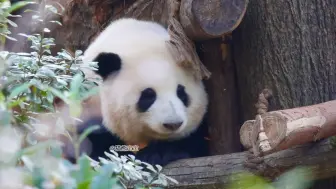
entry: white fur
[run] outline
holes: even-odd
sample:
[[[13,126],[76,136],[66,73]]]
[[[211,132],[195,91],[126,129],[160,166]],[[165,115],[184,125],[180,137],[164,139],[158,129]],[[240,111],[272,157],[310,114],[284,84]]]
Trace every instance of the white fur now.
[[[92,61],[100,52],[111,52],[119,55],[122,61],[121,71],[116,75],[110,76],[101,86],[100,96],[102,103],[102,112],[105,125],[114,133],[129,143],[136,143],[156,139],[179,138],[187,135],[196,129],[199,125],[205,113],[208,102],[207,95],[201,81],[197,81],[190,73],[180,67],[168,50],[166,42],[171,38],[166,29],[156,23],[147,21],[141,21],[133,19],[120,19],[109,25],[95,40],[84,53],[84,61]],[[157,99],[147,112],[139,113],[136,109],[136,105],[141,93],[141,91],[150,87],[156,91]],[[176,92],[178,84],[184,85],[190,100],[191,104],[186,108],[177,96]],[[183,121],[183,125],[178,130],[174,132],[168,130],[161,124],[174,121]]]

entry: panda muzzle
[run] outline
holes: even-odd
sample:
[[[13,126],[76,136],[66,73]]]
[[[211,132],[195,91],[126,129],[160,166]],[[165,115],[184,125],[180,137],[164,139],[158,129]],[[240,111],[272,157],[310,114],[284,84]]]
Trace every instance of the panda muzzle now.
[[[163,123],[163,126],[167,129],[173,131],[174,131],[178,130],[183,123],[184,122],[175,122],[173,123]]]

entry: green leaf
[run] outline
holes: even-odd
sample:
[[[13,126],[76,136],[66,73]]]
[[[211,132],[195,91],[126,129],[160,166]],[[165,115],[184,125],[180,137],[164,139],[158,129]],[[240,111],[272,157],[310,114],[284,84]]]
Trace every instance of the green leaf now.
[[[15,3],[12,5],[11,6],[8,10],[7,8],[7,12],[10,13],[23,7],[24,6],[28,5],[29,4],[36,4],[36,2],[30,1],[20,1],[16,3]]]
[[[100,127],[97,125],[93,126],[88,127],[90,128],[85,129],[85,131],[80,135],[78,143],[81,144],[79,143],[83,143],[82,142],[88,135],[94,131],[99,129]]]
[[[83,79],[83,78],[80,74],[76,74],[73,78],[70,84],[70,94],[71,92],[74,98],[75,98],[79,96],[80,89]]]
[[[105,189],[109,188],[118,189],[122,189],[122,187],[119,183],[119,180],[116,178],[111,178],[112,172],[113,174],[113,164],[105,164],[105,165],[101,167],[99,171],[99,175],[95,176],[92,181],[90,187],[92,189]]]
[[[58,13],[56,8],[54,6],[50,5],[46,5],[45,8],[51,12],[57,14]]]
[[[66,9],[58,2],[56,2],[57,6],[58,4],[60,8],[61,8],[62,12]]]
[[[155,165],[158,170],[159,173],[162,169],[162,166],[159,165]]]
[[[57,82],[62,85],[65,86],[67,86],[68,83],[62,79],[58,79],[57,77]]]
[[[40,74],[47,77],[56,77],[55,73],[46,66],[41,67],[38,71],[38,74]]]
[[[69,105],[70,114],[71,116],[76,118],[79,117],[82,111],[82,107],[79,101],[78,103],[76,100],[72,101],[71,101]]]
[[[84,100],[90,97],[91,96],[98,94],[99,90],[99,87],[95,87],[91,89],[83,94],[81,99]]]
[[[12,113],[9,111],[0,111],[0,125],[2,126],[6,126],[10,125],[11,120],[12,116]]]
[[[68,60],[72,61],[73,59],[73,57],[66,51],[64,50],[61,52],[56,53],[63,58],[67,60]]]
[[[82,182],[92,177],[92,172],[91,172],[92,170],[90,164],[90,160],[85,156],[81,156],[79,159],[78,163],[80,167],[79,174],[78,174],[76,179],[78,180],[76,181]]]
[[[39,150],[48,148],[55,145],[56,146],[60,146],[62,143],[56,140],[48,140],[46,141],[37,143],[36,145],[32,146],[30,146],[21,150],[17,153],[18,158],[19,158],[23,155],[27,154],[31,154]]]
[[[174,183],[174,184],[178,184],[178,181],[171,177],[165,175],[164,177],[168,180]]]
[[[50,29],[46,28],[44,28],[43,31],[47,33],[51,32],[50,31]]]
[[[17,27],[17,24],[14,22],[8,19],[7,18],[7,23],[11,25],[13,27]]]
[[[51,92],[47,92],[46,94],[46,98],[49,103],[52,103],[54,98],[53,94]]]
[[[57,21],[49,21],[49,22],[58,24],[58,25],[62,26],[61,22]]]
[[[35,168],[33,169],[32,178],[33,186],[36,186],[38,188],[43,188],[43,185],[42,187],[44,180],[45,182],[45,179],[41,169],[37,168]]]
[[[242,172],[244,173],[239,173],[232,175],[230,180],[232,181],[228,187],[228,189],[242,189],[246,188],[251,189],[275,189],[273,186],[264,179],[263,178],[247,172]]]
[[[88,180],[83,182],[82,182],[78,184],[77,189],[90,189],[90,186],[89,188],[91,181],[92,180]]]
[[[284,188],[303,189],[309,188],[311,187],[313,182],[312,181],[313,177],[312,173],[310,169],[305,167],[297,167],[293,169],[289,171],[288,171],[281,175],[273,185],[277,188]]]
[[[15,97],[19,95],[21,93],[27,90],[27,88],[28,90],[31,85],[32,87],[32,84],[30,83],[25,83],[27,84],[23,84],[13,89],[9,96],[8,95],[8,100],[10,101]]]
[[[78,56],[82,55],[83,51],[79,50],[76,50],[75,55],[75,57],[80,57]]]
[[[10,40],[15,41],[16,41],[18,40],[14,38],[7,35],[3,34],[0,33],[0,35],[4,36],[5,37]]]
[[[93,178],[96,174],[96,172],[91,168],[90,161],[85,155],[83,155],[79,158],[78,162],[79,166],[79,170],[72,173],[75,175],[73,175],[76,180],[78,184],[78,188],[89,188],[89,186]]]
[[[61,158],[63,153],[62,148],[59,146],[52,146],[51,149],[51,155],[55,156],[53,157]]]
[[[67,104],[70,104],[70,102],[66,96],[60,91],[56,89],[52,88],[48,88],[48,90],[54,94],[56,96],[60,98],[61,98],[61,100]]]

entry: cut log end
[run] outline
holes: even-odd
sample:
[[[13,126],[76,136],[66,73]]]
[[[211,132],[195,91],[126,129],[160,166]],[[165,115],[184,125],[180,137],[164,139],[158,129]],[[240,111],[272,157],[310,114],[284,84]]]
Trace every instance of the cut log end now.
[[[193,39],[197,40],[201,40],[218,37],[231,32],[239,25],[245,13],[248,4],[248,0],[190,0],[186,0],[181,3],[180,16],[181,22],[187,34]]]
[[[281,150],[287,149],[294,146],[316,141],[317,140],[334,136],[336,132],[336,100],[330,101],[324,103],[290,109],[281,110],[264,113],[261,117],[262,122],[255,120],[246,121],[241,128],[240,133],[240,139],[245,148],[250,149],[258,139],[258,142],[267,141],[271,148],[266,150],[261,150],[263,154],[266,154]],[[256,126],[261,128],[263,129],[255,130]],[[257,131],[257,137],[253,135]]]

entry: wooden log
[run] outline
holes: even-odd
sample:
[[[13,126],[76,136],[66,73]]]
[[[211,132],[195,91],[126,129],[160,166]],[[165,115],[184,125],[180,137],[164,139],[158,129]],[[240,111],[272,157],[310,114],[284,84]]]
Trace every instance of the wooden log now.
[[[190,38],[194,40],[202,40],[214,38],[219,37],[225,34],[232,32],[240,23],[245,13],[248,4],[248,0],[182,0],[180,10],[180,21],[183,26],[185,31]]]
[[[248,149],[252,148],[253,140],[254,142],[253,135],[254,130],[262,127],[264,129],[260,131],[258,141],[259,145],[259,149],[262,154],[268,154],[277,151],[287,149],[294,146],[318,140],[336,135],[336,100],[319,104],[308,106],[265,113],[255,120],[246,121],[243,125],[240,132],[241,143]]]
[[[181,160],[171,163],[164,167],[163,173],[172,177],[179,182],[177,185],[171,185],[171,188],[183,189],[188,188],[217,189],[215,188],[222,189],[232,181],[236,181],[234,175],[243,171],[249,171],[244,165],[245,161],[247,160],[248,152],[243,152],[239,153],[191,159]],[[313,145],[306,145],[295,148],[282,151],[268,155],[264,157],[264,162],[259,165],[260,168],[266,167],[263,169],[259,169],[264,171],[264,174],[275,172],[283,173],[285,171],[297,166],[306,166],[311,168],[314,179],[328,178],[336,175],[336,162],[334,161],[336,157],[336,152],[328,139]]]

